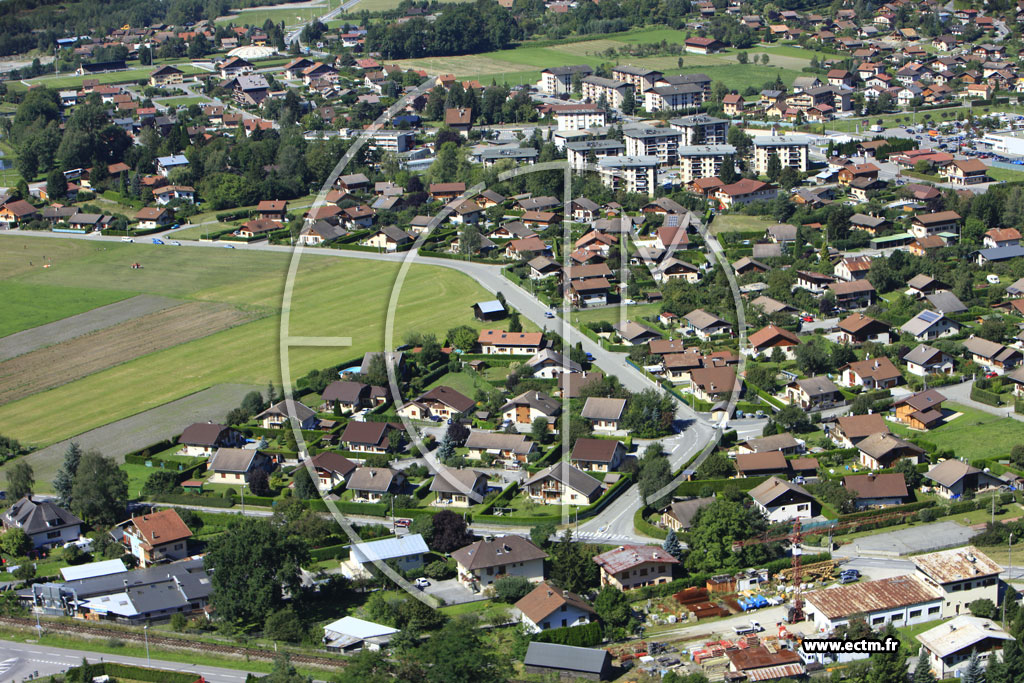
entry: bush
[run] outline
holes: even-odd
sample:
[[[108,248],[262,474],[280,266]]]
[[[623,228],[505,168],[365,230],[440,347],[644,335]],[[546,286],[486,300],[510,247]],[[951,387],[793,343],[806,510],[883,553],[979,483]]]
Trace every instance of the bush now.
[[[971,391],[970,396],[971,399],[991,406],[999,406],[1001,403],[1000,395],[994,392],[974,386]]]
[[[584,625],[551,629],[543,631],[533,637],[533,641],[540,642],[553,643],[581,647],[592,647],[601,643],[603,639],[601,625],[597,622],[592,622]]]
[[[926,523],[934,521],[936,518],[936,514],[934,510],[930,508],[926,508],[918,511],[917,516],[918,521]]]
[[[456,568],[454,560],[437,560],[426,565],[423,570],[424,576],[431,579],[438,580],[446,580],[455,576],[456,572]]]

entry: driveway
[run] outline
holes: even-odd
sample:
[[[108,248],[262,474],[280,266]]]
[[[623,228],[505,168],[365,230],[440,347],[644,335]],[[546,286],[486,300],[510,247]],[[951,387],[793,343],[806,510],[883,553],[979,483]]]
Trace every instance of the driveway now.
[[[1024,421],[1024,416],[1015,413],[1012,407],[997,407],[974,401],[970,396],[973,381],[969,381],[958,384],[939,387],[937,390],[949,400],[974,409],[1002,417],[1008,417],[1020,421]]]
[[[459,583],[457,579],[450,579],[441,581],[431,580],[431,585],[422,590],[426,593],[443,600],[447,605],[467,603],[486,599],[483,595],[474,593],[463,585]]]

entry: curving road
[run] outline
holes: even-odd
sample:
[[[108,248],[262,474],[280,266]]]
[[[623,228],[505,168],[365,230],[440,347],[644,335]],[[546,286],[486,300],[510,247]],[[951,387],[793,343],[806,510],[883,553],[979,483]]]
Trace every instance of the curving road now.
[[[542,329],[556,324],[561,326],[561,319],[552,320],[544,315],[550,309],[528,292],[501,275],[501,267],[471,262],[418,256],[414,251],[403,253],[372,253],[336,249],[302,248],[302,256],[348,258],[397,262],[412,258],[418,263],[454,269],[471,277],[491,293],[502,292],[508,303]],[[600,514],[578,525],[582,539],[618,542],[645,540],[633,531],[632,514],[642,504],[638,490],[635,485],[623,493]],[[684,403],[678,403],[675,426],[680,432],[662,440],[673,471],[680,469],[715,437],[717,428]],[[574,332],[574,328],[569,327],[571,344],[582,343],[583,349],[594,357],[596,365],[606,373],[616,375],[624,386],[634,393],[658,386],[626,361],[626,354],[607,351],[588,337]],[[169,249],[187,247],[224,249],[224,244],[183,240],[180,247],[151,244],[150,237],[173,240],[173,230],[141,238],[135,243],[140,248]],[[0,231],[0,235],[29,235],[43,238],[119,242],[121,238],[100,235],[84,236],[73,234],[11,231]],[[250,250],[289,253],[296,249],[290,246],[258,243],[245,245],[235,245],[234,251],[241,252]],[[691,466],[696,467],[703,458],[699,458]]]

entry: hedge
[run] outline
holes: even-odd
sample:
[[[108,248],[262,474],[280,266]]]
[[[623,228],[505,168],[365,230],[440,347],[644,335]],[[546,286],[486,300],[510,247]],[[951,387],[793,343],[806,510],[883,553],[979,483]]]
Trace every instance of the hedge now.
[[[674,496],[697,496],[706,487],[710,487],[716,494],[722,491],[731,484],[741,491],[749,491],[768,479],[768,475],[758,477],[751,477],[728,479],[707,479],[682,482],[676,489]]]
[[[571,646],[584,647],[590,647],[600,644],[603,639],[601,624],[595,621],[583,625],[568,627],[562,627],[543,631],[533,636],[532,641],[537,642],[553,643]]]
[[[328,546],[310,550],[310,558],[315,561],[321,561],[331,559],[343,560],[349,558],[349,544],[346,543]]]
[[[654,525],[647,521],[646,517],[654,511],[650,506],[645,506],[636,510],[634,514],[634,529],[639,533],[658,539],[667,539],[668,530],[662,528]]]
[[[204,496],[185,494],[163,493],[150,498],[151,502],[171,504],[199,506],[206,507],[231,508],[234,504],[234,500],[218,496]]]
[[[974,384],[970,393],[970,399],[992,406],[999,406],[1002,402],[999,394],[978,387]]]
[[[92,680],[105,674],[113,679],[122,679],[138,681],[149,683],[193,683],[203,679],[195,673],[179,672],[160,670],[111,662],[103,662],[71,668],[67,670],[65,677],[68,680],[78,679],[78,672],[82,671],[84,675],[81,680]]]
[[[902,513],[909,513],[937,505],[934,500],[927,500],[903,505],[889,507],[879,510],[867,510],[859,512],[840,515],[838,519],[841,522],[876,516],[883,514]]]

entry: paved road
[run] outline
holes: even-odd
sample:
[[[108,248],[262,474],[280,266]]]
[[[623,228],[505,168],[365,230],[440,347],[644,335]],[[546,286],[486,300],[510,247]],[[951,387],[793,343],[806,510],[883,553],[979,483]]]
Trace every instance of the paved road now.
[[[969,381],[958,384],[944,386],[936,389],[949,400],[980,411],[1003,417],[1008,417],[1020,421],[1024,421],[1024,416],[1015,413],[1012,407],[997,407],[978,402],[970,398],[970,394],[973,381]]]
[[[105,654],[101,656],[85,650],[59,648],[30,643],[20,643],[0,640],[0,681],[13,683],[23,680],[37,672],[41,677],[64,672],[69,668],[81,665],[83,657],[91,663],[105,661],[142,666],[179,672],[195,672],[197,679],[201,676],[211,683],[238,683],[245,680],[247,672],[243,669],[237,670],[153,659]]]

